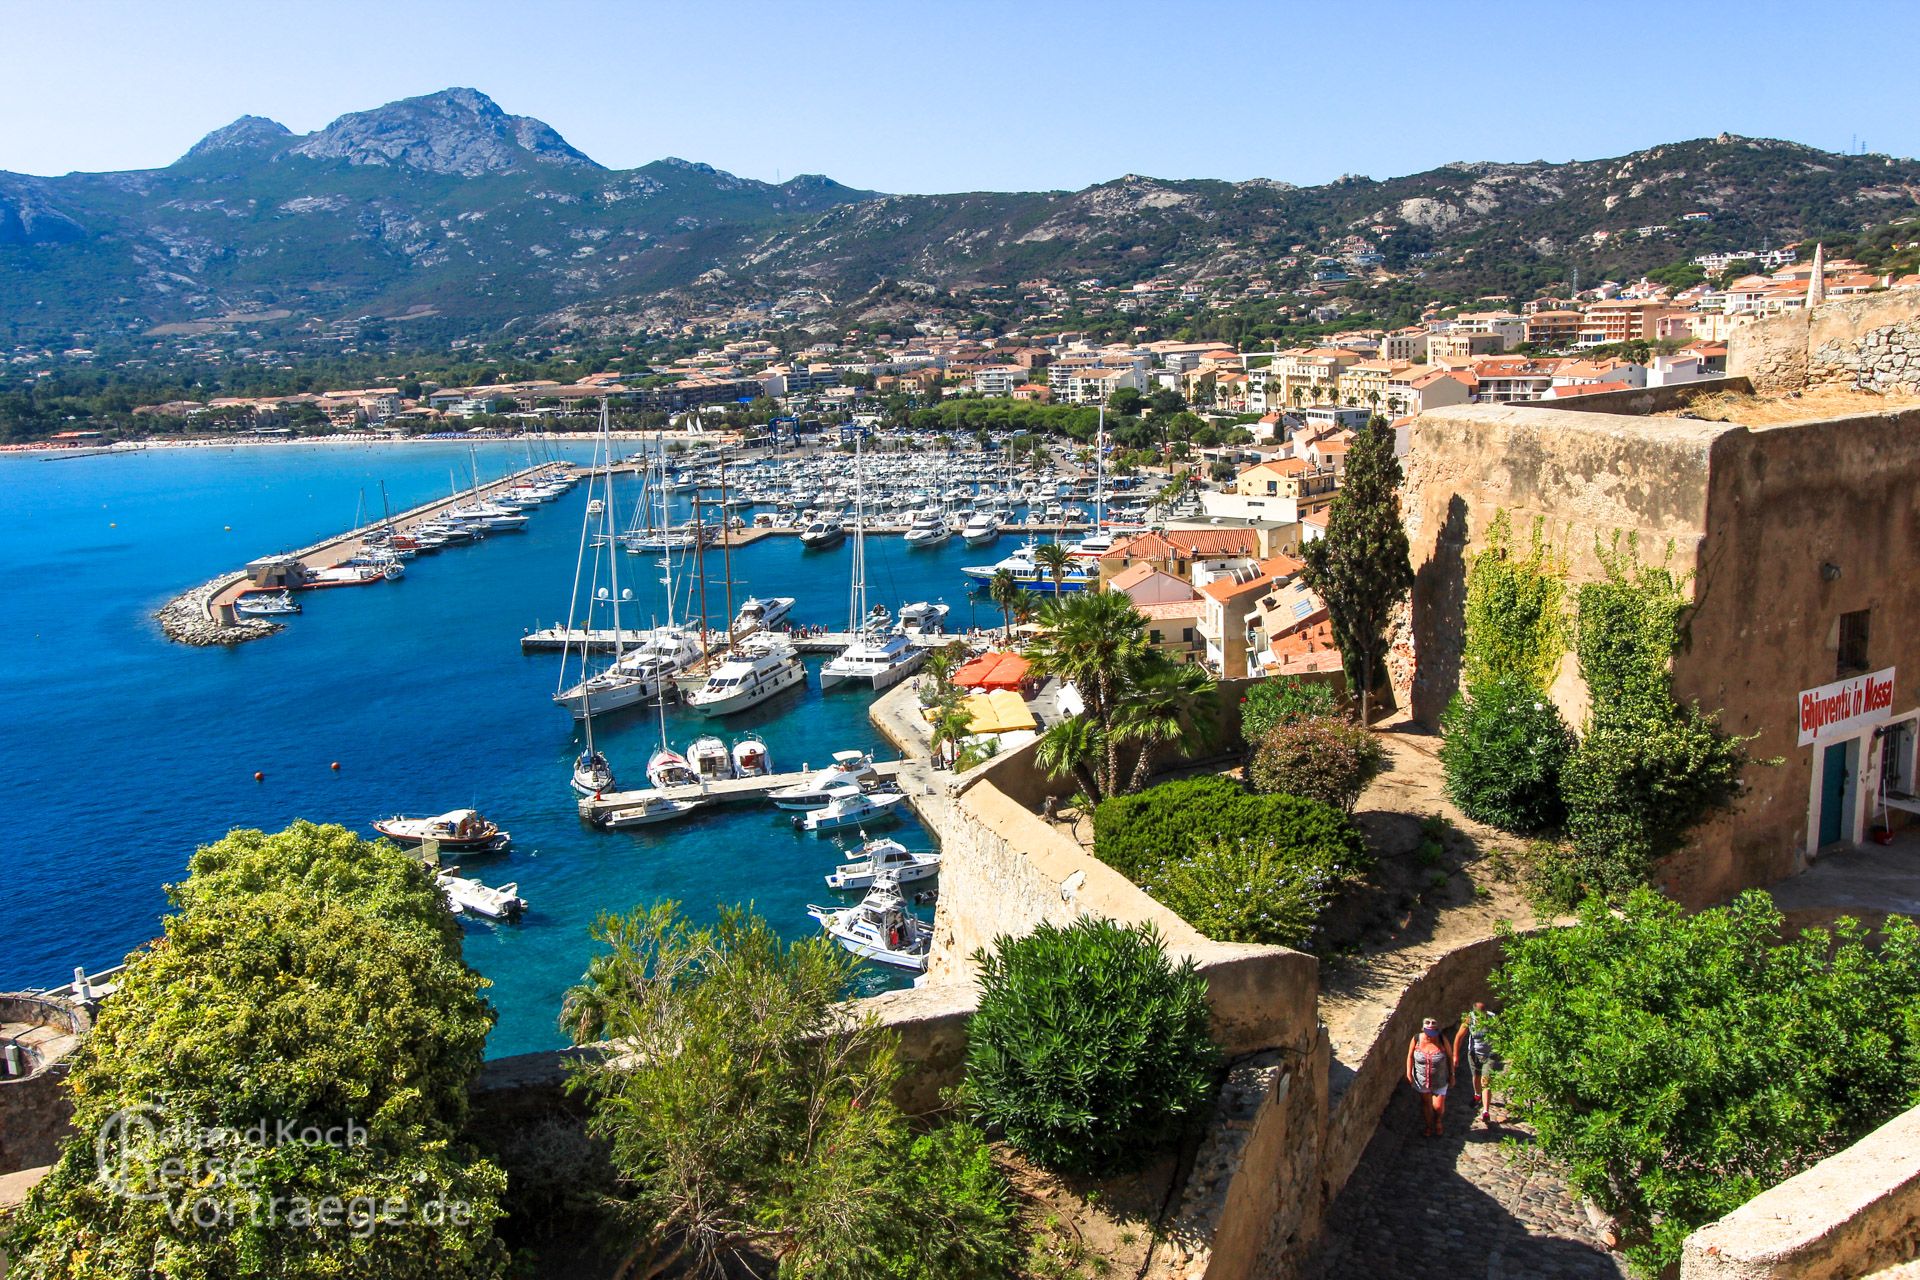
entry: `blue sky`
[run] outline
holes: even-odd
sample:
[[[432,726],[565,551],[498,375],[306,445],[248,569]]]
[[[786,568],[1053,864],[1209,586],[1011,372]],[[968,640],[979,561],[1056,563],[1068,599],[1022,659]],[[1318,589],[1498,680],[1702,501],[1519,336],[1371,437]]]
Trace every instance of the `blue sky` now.
[[[510,112],[542,118],[603,165],[629,167],[672,154],[765,180],[818,171],[854,186],[901,192],[1073,188],[1132,172],[1165,177],[1276,178],[1312,184],[1349,172],[1387,178],[1459,159],[1587,159],[1724,131],[1910,156],[1920,151],[1920,113],[1912,110],[1920,0],[1809,3],[1611,0],[1607,3],[1206,1],[1201,3],[805,0],[646,2],[363,0],[0,0],[0,169],[42,174],[168,164],[201,135],[245,113],[266,115],[304,133],[345,112],[458,84],[481,88]]]

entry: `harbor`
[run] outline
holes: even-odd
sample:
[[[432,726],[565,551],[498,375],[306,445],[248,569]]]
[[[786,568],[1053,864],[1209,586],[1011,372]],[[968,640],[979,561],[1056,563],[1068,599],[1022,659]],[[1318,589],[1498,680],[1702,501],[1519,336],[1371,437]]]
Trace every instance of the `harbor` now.
[[[613,792],[582,798],[578,807],[582,817],[593,821],[612,811],[641,803],[649,797],[659,796],[676,801],[697,801],[718,804],[743,803],[767,799],[772,792],[797,785],[805,781],[814,770],[804,763],[801,770],[746,778],[727,778],[677,786],[651,788],[640,791]],[[905,766],[904,761],[875,761],[870,765],[874,776],[884,782],[892,782],[900,776]]]

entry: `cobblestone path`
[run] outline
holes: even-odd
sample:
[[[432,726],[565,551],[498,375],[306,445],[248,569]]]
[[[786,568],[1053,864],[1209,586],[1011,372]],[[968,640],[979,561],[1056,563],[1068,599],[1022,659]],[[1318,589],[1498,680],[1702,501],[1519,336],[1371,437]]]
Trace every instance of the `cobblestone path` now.
[[[1302,1271],[1302,1280],[1345,1280],[1394,1275],[1433,1275],[1455,1280],[1615,1280],[1628,1274],[1623,1260],[1603,1248],[1558,1175],[1528,1151],[1514,1156],[1502,1138],[1527,1135],[1520,1126],[1471,1127],[1471,1089],[1463,1084],[1450,1095],[1445,1137],[1424,1139],[1413,1094],[1398,1087],[1354,1174],[1330,1210],[1321,1246]]]

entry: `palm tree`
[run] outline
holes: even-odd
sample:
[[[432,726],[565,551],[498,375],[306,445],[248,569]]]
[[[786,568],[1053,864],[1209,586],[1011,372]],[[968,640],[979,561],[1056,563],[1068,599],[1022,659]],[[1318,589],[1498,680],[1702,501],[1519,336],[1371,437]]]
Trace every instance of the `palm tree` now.
[[[1093,767],[1105,756],[1100,727],[1087,716],[1075,716],[1058,722],[1047,729],[1037,742],[1035,763],[1053,779],[1072,774],[1091,800],[1097,801],[1103,796]]]
[[[932,747],[938,757],[953,763],[958,762],[960,745],[972,729],[972,715],[959,706],[955,705],[942,709],[933,720]]]
[[[1010,569],[999,569],[989,578],[988,595],[994,605],[1000,609],[1003,615],[1003,644],[1010,639],[1013,606],[1017,596],[1022,590],[1018,580]]]
[[[1044,602],[1041,596],[1027,588],[1020,588],[1014,594],[1010,602],[1010,607],[1013,620],[1017,624],[1023,625],[1032,621],[1038,614]]]
[[[1067,570],[1072,563],[1072,556],[1066,547],[1056,541],[1043,544],[1035,548],[1034,559],[1037,565],[1048,573],[1052,580],[1056,599],[1060,595],[1062,583]]]
[[[1156,653],[1138,672],[1115,719],[1113,732],[1118,738],[1137,744],[1138,750],[1126,792],[1136,792],[1144,786],[1156,748],[1165,745],[1179,746],[1183,755],[1210,746],[1217,735],[1218,685],[1211,673],[1197,664],[1174,662]]]
[[[1083,592],[1044,603],[1039,610],[1041,631],[1027,652],[1035,674],[1069,680],[1080,690],[1088,711],[1101,730],[1105,762],[1100,774],[1102,792],[1112,795],[1119,772],[1119,741],[1111,729],[1124,690],[1150,651],[1145,619],[1122,592]]]

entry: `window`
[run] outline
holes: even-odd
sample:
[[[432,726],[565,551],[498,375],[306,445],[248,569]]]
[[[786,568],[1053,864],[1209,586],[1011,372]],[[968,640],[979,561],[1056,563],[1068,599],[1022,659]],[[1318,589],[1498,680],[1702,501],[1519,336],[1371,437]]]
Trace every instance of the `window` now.
[[[1150,631],[1151,643],[1157,646],[1163,642],[1162,638],[1162,634],[1158,629]]]
[[[1842,678],[1870,671],[1869,658],[1870,609],[1843,613],[1839,620],[1837,664],[1837,677]]]

